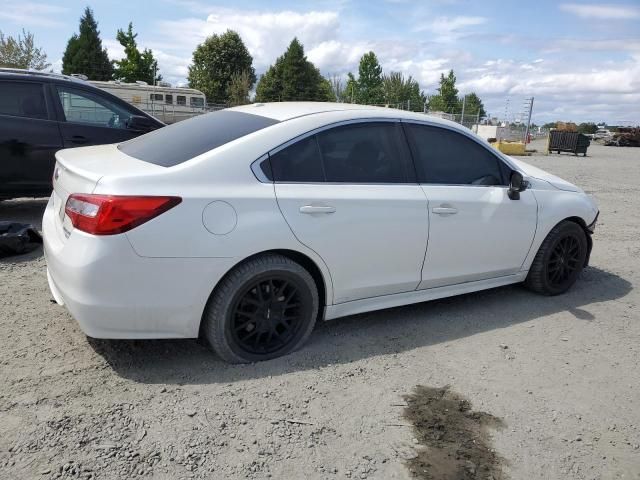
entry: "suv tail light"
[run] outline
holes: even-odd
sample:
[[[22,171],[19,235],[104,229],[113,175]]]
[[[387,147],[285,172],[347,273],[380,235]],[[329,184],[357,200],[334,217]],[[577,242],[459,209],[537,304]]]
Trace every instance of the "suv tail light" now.
[[[177,205],[183,200],[179,197],[161,196],[123,196],[88,194],[73,194],[68,197],[65,207],[65,211],[75,228],[94,235],[112,235],[126,232],[152,219]]]

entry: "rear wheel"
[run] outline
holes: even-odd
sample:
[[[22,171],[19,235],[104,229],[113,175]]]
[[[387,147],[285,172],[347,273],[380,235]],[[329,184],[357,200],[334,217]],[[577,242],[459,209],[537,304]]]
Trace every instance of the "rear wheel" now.
[[[572,221],[564,221],[553,228],[542,244],[533,262],[524,284],[533,291],[546,295],[557,295],[565,292],[574,284],[584,266],[588,251],[588,245],[586,235],[582,227]]]
[[[217,286],[208,303],[203,320],[203,334],[215,352],[224,360],[231,363],[246,363],[272,359],[294,351],[304,343],[312,331],[318,311],[318,293],[313,277],[301,266],[283,255],[269,254],[246,261],[234,269]]]

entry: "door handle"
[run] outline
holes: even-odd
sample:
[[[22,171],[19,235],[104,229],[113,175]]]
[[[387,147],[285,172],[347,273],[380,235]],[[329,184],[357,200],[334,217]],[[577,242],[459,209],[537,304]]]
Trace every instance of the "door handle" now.
[[[433,213],[440,215],[452,215],[458,213],[458,209],[448,206],[441,206],[439,207],[434,207],[432,210]]]
[[[86,137],[79,135],[75,135],[71,137],[71,142],[77,144],[83,144],[88,142],[86,141],[88,141]]]
[[[314,214],[319,213],[330,214],[335,212],[336,208],[332,206],[305,205],[305,206],[300,207],[299,212],[305,214]]]

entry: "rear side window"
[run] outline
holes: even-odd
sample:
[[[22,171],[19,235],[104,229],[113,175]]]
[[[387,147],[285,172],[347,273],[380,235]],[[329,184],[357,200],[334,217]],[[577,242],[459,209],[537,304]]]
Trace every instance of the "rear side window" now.
[[[373,122],[371,123],[357,123],[335,127],[304,138],[270,156],[273,179],[277,182],[320,182],[343,183],[406,183],[412,181],[411,164],[399,124],[392,122]]]
[[[276,181],[285,182],[324,182],[324,174],[322,170],[322,161],[318,147],[316,136],[309,136],[289,146],[270,156],[271,163],[272,167],[273,177]]]
[[[481,186],[502,185],[506,184],[500,160],[486,148],[464,135],[448,129],[414,124],[405,124],[420,183],[458,185],[477,185]]]
[[[42,84],[27,82],[3,82],[0,82],[0,115],[8,115],[38,119],[46,119],[48,118],[43,88]]]
[[[278,123],[278,121],[267,117],[240,112],[223,110],[202,115],[167,126],[118,145],[119,150],[128,155],[147,162],[166,167],[177,165],[234,140],[262,129]]]
[[[359,123],[335,128],[321,132],[317,135],[327,182],[352,183],[406,183],[408,179],[407,171],[407,157],[399,124],[388,122],[378,123]]]

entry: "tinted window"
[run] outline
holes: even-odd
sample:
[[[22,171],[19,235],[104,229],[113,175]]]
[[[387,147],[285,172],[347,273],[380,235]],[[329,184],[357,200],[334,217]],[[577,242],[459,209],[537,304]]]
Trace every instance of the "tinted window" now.
[[[315,136],[309,136],[289,146],[270,156],[270,160],[275,181],[284,182],[320,182],[324,181],[321,159],[316,138]]]
[[[19,82],[0,82],[0,114],[41,119],[47,119],[47,112],[42,85],[37,83]]]
[[[165,103],[168,104],[173,104],[173,99],[172,95],[168,94],[166,95],[165,96]]]
[[[190,97],[190,105],[193,107],[203,107],[204,105],[204,99],[199,97]]]
[[[325,171],[326,181],[331,182],[354,183],[404,183],[408,182],[407,165],[407,157],[399,124],[387,122],[379,123],[359,123],[343,126],[320,132],[317,136]]]
[[[89,92],[64,86],[58,86],[57,90],[64,113],[66,121],[104,127],[125,129],[128,121],[132,115],[131,112],[109,100]]]
[[[118,148],[126,154],[147,162],[167,167],[179,164],[199,155],[239,138],[277,123],[277,120],[257,115],[233,111],[222,110],[184,120],[162,128],[120,144]]]
[[[186,96],[184,96],[178,95],[176,100],[177,105],[186,105]]]
[[[414,124],[406,124],[406,128],[419,177],[420,183],[441,184],[504,185],[502,170],[500,166],[500,160],[486,148],[460,133],[443,128],[418,125]]]
[[[163,95],[161,94],[156,94],[152,93],[151,95],[150,93],[150,99],[153,101],[162,101],[163,99]]]

